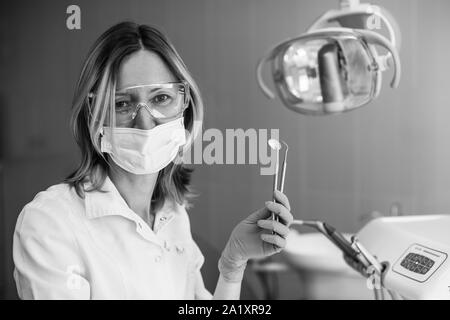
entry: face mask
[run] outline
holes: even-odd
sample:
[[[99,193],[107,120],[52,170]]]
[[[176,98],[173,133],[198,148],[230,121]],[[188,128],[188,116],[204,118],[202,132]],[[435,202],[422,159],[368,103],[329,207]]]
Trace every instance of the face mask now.
[[[118,128],[104,127],[101,136],[101,151],[110,154],[111,159],[119,166],[130,173],[137,174],[149,174],[158,172],[174,160],[178,153],[180,147],[186,143],[185,129],[182,116],[181,118],[159,125],[149,130],[144,130],[132,128]]]
[[[400,60],[396,49],[389,40],[378,33],[366,30],[360,30],[345,28],[328,28],[317,31],[310,32],[300,37],[283,43],[274,48],[258,65],[258,82],[262,90],[270,98],[274,100],[275,96],[263,81],[262,71],[264,64],[271,61],[273,81],[278,95],[287,107],[297,112],[308,115],[318,115],[342,113],[361,107],[377,97],[380,92],[382,81],[382,72],[394,65],[394,76],[390,86],[397,87],[400,79]],[[376,47],[382,47],[388,51],[388,55],[379,55]]]

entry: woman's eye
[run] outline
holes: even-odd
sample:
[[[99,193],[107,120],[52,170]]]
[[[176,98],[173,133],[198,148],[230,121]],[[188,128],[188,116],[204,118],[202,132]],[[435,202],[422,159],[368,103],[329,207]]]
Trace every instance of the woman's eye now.
[[[116,112],[128,112],[131,108],[131,104],[127,101],[119,101],[115,103],[115,108]]]
[[[166,105],[172,101],[170,100],[172,100],[170,96],[166,94],[160,94],[156,96],[152,99],[152,104],[157,105]]]

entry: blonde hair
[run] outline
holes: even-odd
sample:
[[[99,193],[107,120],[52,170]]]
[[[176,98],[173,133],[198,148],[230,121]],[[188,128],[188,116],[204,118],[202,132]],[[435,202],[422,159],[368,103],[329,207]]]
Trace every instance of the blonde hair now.
[[[184,122],[187,133],[187,142],[182,151],[187,151],[193,143],[196,136],[200,133],[203,119],[203,101],[198,87],[183,61],[167,37],[156,28],[131,22],[123,22],[113,26],[101,35],[90,50],[81,72],[75,91],[72,105],[71,128],[76,141],[81,151],[81,162],[76,170],[66,178],[65,182],[74,187],[78,195],[83,198],[85,192],[96,190],[100,192],[106,178],[109,166],[108,162],[100,148],[100,132],[106,120],[115,118],[113,109],[115,88],[120,65],[124,58],[140,50],[148,50],[159,55],[178,79],[186,81],[189,86],[189,104],[184,113]],[[167,197],[181,204],[188,205],[188,199],[193,196],[189,186],[192,169],[185,167],[178,158],[158,173],[158,178],[152,198],[152,210],[156,210],[161,207]],[[91,187],[85,190],[84,185],[86,181],[91,181]],[[92,102],[90,98],[92,94],[96,97]]]

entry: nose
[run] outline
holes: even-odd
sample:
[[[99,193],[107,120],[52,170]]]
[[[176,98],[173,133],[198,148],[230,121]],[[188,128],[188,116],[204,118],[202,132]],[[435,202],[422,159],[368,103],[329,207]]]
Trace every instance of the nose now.
[[[138,109],[137,114],[134,120],[134,128],[145,130],[149,130],[153,128],[157,125],[153,117],[150,113],[146,105],[142,104],[143,105],[140,105]]]

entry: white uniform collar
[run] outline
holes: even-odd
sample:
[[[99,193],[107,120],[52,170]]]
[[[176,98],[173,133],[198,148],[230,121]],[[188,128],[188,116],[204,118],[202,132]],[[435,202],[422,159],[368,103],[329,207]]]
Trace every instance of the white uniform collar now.
[[[137,215],[129,207],[109,177],[107,176],[104,183],[100,191],[85,192],[85,197],[86,215],[88,219],[100,218],[105,216],[120,215],[135,220]],[[166,217],[162,220],[170,220],[176,210],[170,206],[171,201],[166,201],[161,209],[156,214],[157,217]],[[89,188],[91,186],[88,182],[85,187]]]

